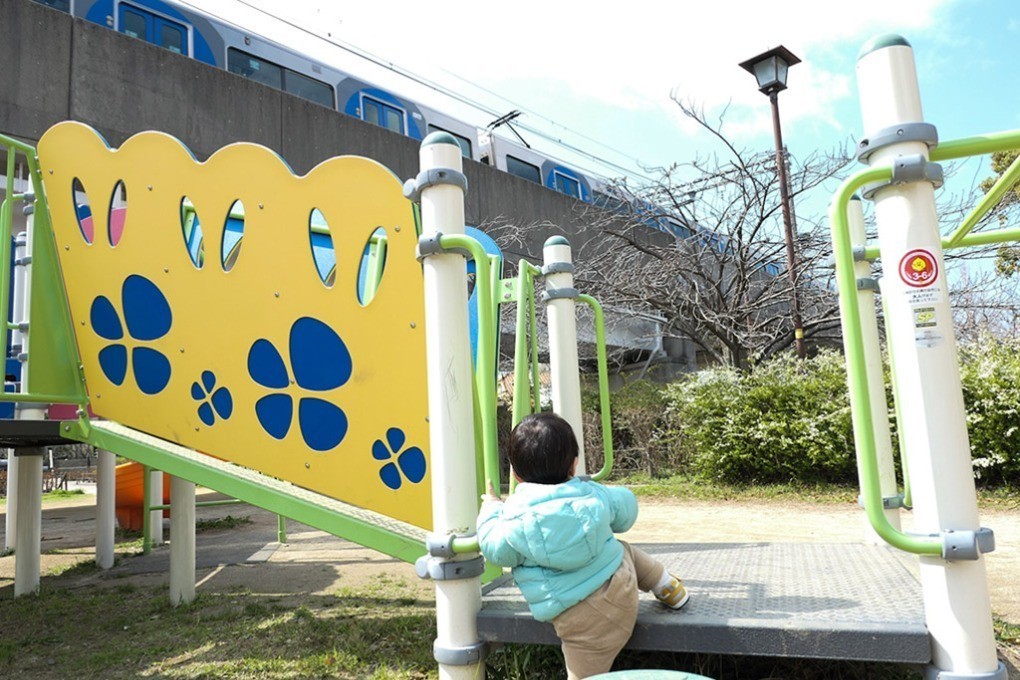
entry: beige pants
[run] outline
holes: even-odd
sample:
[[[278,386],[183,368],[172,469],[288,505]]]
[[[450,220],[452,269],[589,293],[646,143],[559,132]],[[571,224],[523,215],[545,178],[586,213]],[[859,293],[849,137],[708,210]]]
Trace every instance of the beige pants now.
[[[621,541],[624,548],[623,562],[613,576],[596,591],[552,620],[556,633],[560,637],[569,680],[574,680],[608,672],[617,655],[631,637],[636,620],[638,605],[638,590],[649,591],[659,582],[665,570],[664,566],[645,552]]]

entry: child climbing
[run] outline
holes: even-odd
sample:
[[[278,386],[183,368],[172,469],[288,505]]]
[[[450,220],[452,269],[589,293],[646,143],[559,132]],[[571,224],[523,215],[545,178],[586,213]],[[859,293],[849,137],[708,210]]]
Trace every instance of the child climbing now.
[[[555,414],[543,413],[525,417],[511,433],[508,455],[519,486],[504,503],[490,484],[478,517],[479,546],[487,561],[511,569],[536,621],[550,621],[559,635],[570,680],[607,672],[632,633],[636,621],[639,590],[652,593],[662,604],[678,610],[690,599],[680,579],[669,573],[664,566],[645,552],[615,538],[614,532],[625,532],[636,522],[638,508],[634,494],[628,489],[610,487],[573,477],[578,461],[578,445],[570,424]]]

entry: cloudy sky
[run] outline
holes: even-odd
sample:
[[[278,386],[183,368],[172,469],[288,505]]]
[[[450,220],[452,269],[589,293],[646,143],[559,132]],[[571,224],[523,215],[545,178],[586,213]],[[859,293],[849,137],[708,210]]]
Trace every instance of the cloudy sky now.
[[[339,3],[326,0],[189,0],[203,8],[270,37],[291,44],[417,100],[484,126],[495,112],[523,109],[521,124],[628,167],[670,164],[714,149],[711,139],[691,126],[670,97],[672,92],[705,108],[713,118],[725,110],[725,131],[741,148],[772,148],[769,102],[737,63],[782,43],[804,61],[790,70],[789,89],[780,95],[785,141],[795,158],[861,136],[854,67],[860,45],[875,35],[892,32],[905,36],[914,46],[926,119],[937,125],[942,139],[1020,127],[1020,9],[1015,0],[862,0],[844,5],[818,0],[775,2],[629,0],[625,2],[519,2]],[[482,105],[475,110],[316,37],[364,51],[400,70],[425,78]],[[284,18],[305,31],[271,19],[269,14]]]

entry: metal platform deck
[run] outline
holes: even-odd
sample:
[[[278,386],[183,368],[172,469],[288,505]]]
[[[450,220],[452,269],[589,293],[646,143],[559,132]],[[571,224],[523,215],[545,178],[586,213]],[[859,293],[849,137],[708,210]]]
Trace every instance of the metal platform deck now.
[[[931,654],[918,581],[898,555],[889,548],[854,544],[718,543],[640,546],[659,559],[674,573],[682,577],[692,596],[683,611],[667,610],[643,593],[638,622],[628,648],[688,652],[920,663],[930,662]],[[551,625],[534,621],[511,578],[507,577],[489,586],[478,621],[481,638],[492,641],[559,644]]]

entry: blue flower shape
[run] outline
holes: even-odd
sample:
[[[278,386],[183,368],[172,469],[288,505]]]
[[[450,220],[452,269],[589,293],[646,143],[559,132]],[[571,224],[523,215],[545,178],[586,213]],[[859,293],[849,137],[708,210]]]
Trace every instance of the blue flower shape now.
[[[255,405],[257,419],[267,434],[281,441],[288,434],[293,420],[295,392],[298,400],[298,421],[302,437],[307,446],[316,451],[328,451],[339,445],[347,434],[348,422],[345,412],[334,404],[318,397],[310,396],[306,392],[326,392],[341,387],[350,379],[353,369],[352,358],[344,342],[332,328],[317,319],[302,317],[293,324],[289,338],[289,352],[296,389],[292,388],[287,366],[280,352],[269,340],[261,339],[254,342],[249,351],[247,362],[249,374],[258,385],[277,391],[258,400]]]
[[[98,355],[100,366],[104,374],[114,385],[121,386],[127,377],[129,350],[135,383],[144,394],[153,395],[162,391],[170,381],[171,365],[166,356],[153,348],[137,344],[156,340],[166,335],[171,328],[173,315],[169,304],[159,288],[149,280],[139,275],[130,275],[124,282],[122,288],[123,316],[131,342],[125,340],[121,318],[113,304],[107,297],[100,295],[95,298],[90,309],[90,319],[93,330],[102,338],[112,343],[103,348]]]
[[[424,454],[419,447],[410,447],[397,454],[403,447],[406,441],[405,433],[398,428],[389,428],[386,433],[385,440],[376,440],[372,447],[372,457],[378,461],[388,461],[380,470],[379,475],[384,485],[393,490],[398,490],[402,485],[402,477],[413,483],[420,483],[425,477],[427,465]],[[390,460],[396,454],[396,463]]]
[[[201,402],[198,408],[198,416],[205,425],[212,426],[215,422],[217,414],[223,420],[229,419],[233,410],[233,400],[230,392],[225,386],[215,390],[216,378],[214,373],[208,370],[202,372],[200,378],[201,382],[194,382],[191,388],[191,396],[197,401]]]

